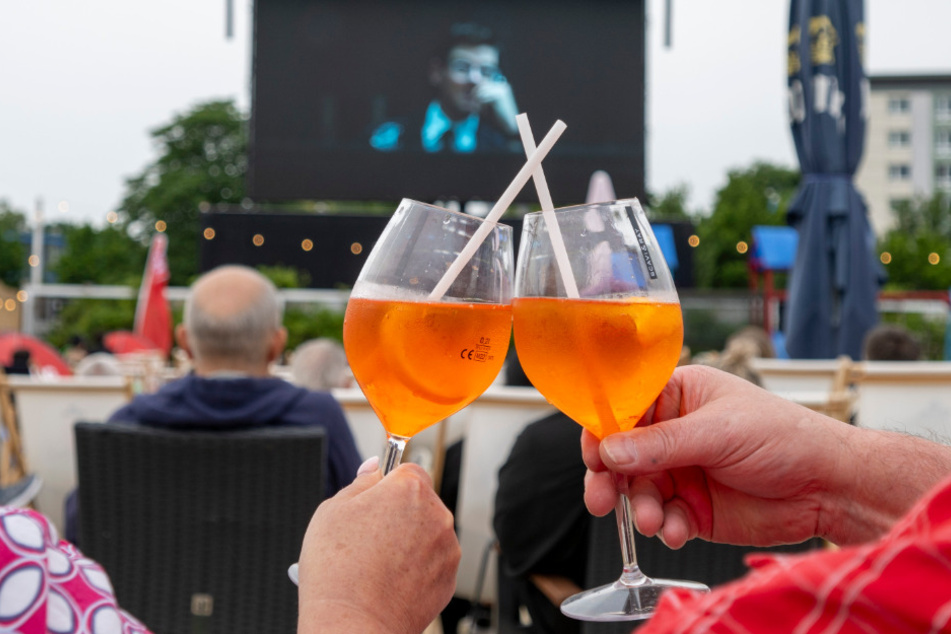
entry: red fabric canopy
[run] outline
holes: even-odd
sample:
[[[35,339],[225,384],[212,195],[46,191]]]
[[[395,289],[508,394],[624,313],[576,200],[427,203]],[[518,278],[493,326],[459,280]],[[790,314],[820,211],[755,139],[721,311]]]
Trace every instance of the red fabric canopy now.
[[[0,365],[11,366],[14,352],[21,349],[28,350],[30,354],[30,363],[38,369],[51,368],[58,374],[64,376],[73,374],[70,367],[55,348],[35,337],[16,332],[0,333]]]

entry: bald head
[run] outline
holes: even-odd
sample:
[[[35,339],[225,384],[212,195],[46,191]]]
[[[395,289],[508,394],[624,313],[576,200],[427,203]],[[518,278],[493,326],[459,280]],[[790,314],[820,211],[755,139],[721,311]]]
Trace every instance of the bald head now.
[[[286,339],[286,332],[282,327],[282,309],[277,290],[269,280],[251,268],[231,265],[217,268],[200,277],[192,286],[185,304],[183,323],[177,333],[180,346],[189,352],[193,359],[196,373],[200,375],[225,371],[242,372],[257,376],[267,375],[269,364],[282,352]]]

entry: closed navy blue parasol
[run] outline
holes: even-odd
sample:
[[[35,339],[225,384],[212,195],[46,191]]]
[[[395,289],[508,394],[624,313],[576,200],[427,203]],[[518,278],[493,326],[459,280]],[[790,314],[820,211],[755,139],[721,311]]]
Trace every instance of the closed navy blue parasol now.
[[[788,222],[800,232],[796,257],[789,279],[785,321],[786,346],[791,358],[833,358],[844,353],[859,360],[865,334],[877,321],[876,297],[879,285],[879,267],[874,259],[874,236],[869,225],[866,204],[851,181],[863,151],[866,122],[867,81],[863,70],[864,26],[863,0],[791,0],[788,45],[788,79],[791,128],[803,176],[801,187],[788,210]]]

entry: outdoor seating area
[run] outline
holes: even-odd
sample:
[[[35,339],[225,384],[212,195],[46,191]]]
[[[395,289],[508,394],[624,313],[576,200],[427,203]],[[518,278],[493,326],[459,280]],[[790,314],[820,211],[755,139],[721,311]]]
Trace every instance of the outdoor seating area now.
[[[250,532],[264,529],[254,517],[290,512],[289,502],[266,510],[302,480],[310,482],[296,509],[292,541],[299,546],[306,520],[322,496],[320,449],[301,443],[310,438],[289,433],[246,433],[244,454],[228,455],[231,435],[186,434],[101,425],[110,413],[132,398],[137,371],[114,377],[11,376],[0,379],[0,401],[5,402],[4,423],[12,411],[21,446],[15,460],[43,479],[44,486],[32,505],[50,517],[62,532],[64,497],[81,482],[81,531],[83,547],[109,570],[120,597],[159,624],[185,603],[194,606],[173,618],[194,625],[213,614],[196,589],[217,587],[209,574],[249,584],[250,567],[228,573],[228,565],[208,559],[200,566],[189,558],[214,555],[199,543],[234,536],[242,521],[251,521]],[[498,555],[492,523],[497,472],[524,426],[556,410],[534,388],[493,385],[465,409],[413,438],[403,458],[426,467],[438,488],[447,446],[464,439],[456,518],[463,558],[458,571],[456,596],[488,607],[493,619],[506,619],[506,598],[498,596]],[[753,359],[752,364],[766,390],[856,426],[900,431],[951,444],[951,362],[854,362],[845,357],[833,360]],[[386,434],[362,392],[356,387],[333,389],[363,456],[382,454]],[[121,562],[137,561],[135,569],[158,570],[149,558],[165,559],[174,552],[165,569],[183,579],[207,579],[158,608],[148,606],[160,590],[144,588]],[[271,584],[285,584],[284,567],[297,557],[293,547],[280,556],[262,555],[254,569],[270,566]],[[248,478],[240,490],[262,489],[258,500],[231,500],[215,483],[232,483],[237,478]],[[677,564],[665,547],[653,563],[652,547],[642,546],[644,559],[655,572]],[[168,536],[183,532],[157,529],[161,519],[188,524],[188,543],[168,542]],[[565,590],[564,580],[540,576],[535,582],[554,597]],[[613,570],[618,545],[612,538],[610,554],[602,554],[604,575]],[[213,590],[221,619],[227,611],[229,589]],[[293,380],[287,367],[273,366],[273,375]],[[290,584],[280,594],[288,607],[294,594]],[[690,568],[698,559],[681,573],[689,578],[704,576]],[[238,514],[222,504],[249,504]],[[610,519],[604,531],[612,536],[616,528]],[[175,374],[168,367],[162,382]]]

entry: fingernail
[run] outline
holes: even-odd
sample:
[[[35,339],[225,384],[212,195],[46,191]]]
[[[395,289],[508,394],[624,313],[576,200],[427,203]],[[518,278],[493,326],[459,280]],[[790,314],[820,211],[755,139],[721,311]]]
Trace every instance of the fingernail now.
[[[601,443],[605,451],[612,462],[619,466],[634,463],[637,458],[637,453],[634,442],[628,438],[623,436],[610,436]]]
[[[367,474],[372,473],[378,469],[379,465],[379,456],[374,456],[369,458],[362,463],[358,469],[357,474],[359,476]]]

